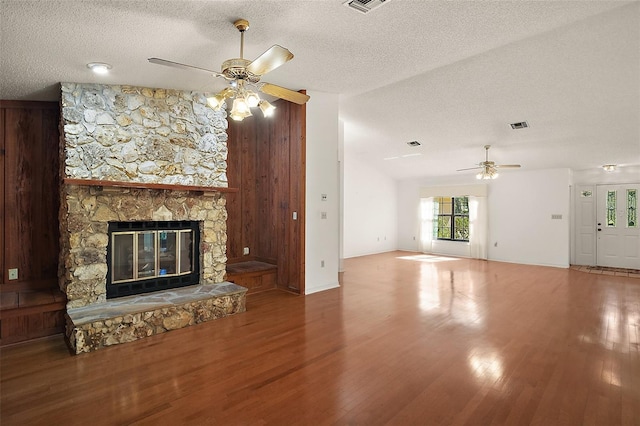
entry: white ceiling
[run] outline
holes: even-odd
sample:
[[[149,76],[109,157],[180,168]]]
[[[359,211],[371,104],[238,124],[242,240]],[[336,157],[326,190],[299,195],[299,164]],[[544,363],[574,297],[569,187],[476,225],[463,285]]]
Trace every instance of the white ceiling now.
[[[365,16],[342,5],[343,0],[291,1],[158,1],[64,1],[0,0],[0,99],[53,100],[58,98],[57,82],[96,82],[217,92],[225,83],[207,74],[148,64],[147,57],[157,57],[217,70],[222,61],[239,55],[239,35],[231,22],[242,17],[251,22],[245,37],[245,57],[256,57],[273,44],[281,44],[296,54],[293,60],[267,75],[263,80],[296,90],[303,89],[340,94],[340,116],[345,124],[345,152],[366,161],[395,179],[456,175],[456,169],[470,167],[484,159],[483,145],[492,144],[491,159],[499,163],[521,163],[524,169],[567,167],[577,170],[596,168],[603,164],[640,165],[640,1],[443,1],[391,0]],[[87,62],[108,62],[114,67],[107,77],[96,77],[86,67]],[[511,130],[508,123],[527,120],[529,129]],[[412,139],[422,142],[422,147],[410,148],[405,144]],[[415,152],[421,156],[400,157]]]

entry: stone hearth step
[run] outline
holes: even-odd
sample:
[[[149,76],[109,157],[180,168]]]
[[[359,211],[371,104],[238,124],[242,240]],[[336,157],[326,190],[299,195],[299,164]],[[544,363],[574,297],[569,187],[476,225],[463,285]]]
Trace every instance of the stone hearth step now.
[[[163,291],[108,300],[107,302],[67,309],[67,320],[66,335],[72,351],[77,354],[96,350],[106,346],[133,341],[145,337],[219,318],[245,311],[246,293],[248,289],[229,282],[216,284],[204,284]]]

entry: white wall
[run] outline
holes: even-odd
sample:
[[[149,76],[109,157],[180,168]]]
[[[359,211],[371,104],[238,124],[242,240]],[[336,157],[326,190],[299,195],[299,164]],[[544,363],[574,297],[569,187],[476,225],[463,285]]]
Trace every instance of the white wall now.
[[[420,209],[420,186],[432,186],[431,182],[420,181],[412,180],[405,180],[397,182],[397,203],[398,231],[398,250],[419,251],[419,246],[420,224],[419,219]]]
[[[489,205],[489,244],[488,259],[518,263],[565,267],[569,267],[570,217],[570,169],[550,169],[535,171],[520,171],[516,173],[504,174],[490,184],[488,197]],[[562,219],[551,219],[552,214],[562,215]]]
[[[344,226],[343,251],[346,258],[395,250],[398,245],[397,234],[398,226],[396,184],[394,180],[383,174],[362,161],[345,147],[344,158]]]
[[[306,107],[306,207],[305,240],[305,295],[338,286],[340,198],[339,183],[339,144],[338,95],[308,91],[307,93],[311,98]],[[322,193],[327,195],[326,201],[322,201]],[[322,212],[326,212],[326,219],[322,219]]]
[[[488,259],[518,263],[569,267],[570,190],[571,176],[569,169],[548,169],[550,170],[530,171],[520,170],[516,172],[504,173],[496,180],[490,181],[487,200],[489,221],[488,240],[489,244]],[[403,181],[398,182],[398,249],[418,251],[419,219],[418,212],[420,192],[421,187],[457,185],[476,183],[470,175],[463,175],[452,177]],[[551,214],[562,214],[562,219],[551,219]]]
[[[636,183],[640,182],[640,166],[630,166],[626,167],[618,167],[614,172],[605,172],[602,168],[598,168],[576,171],[573,172],[573,181],[577,184],[617,184]]]

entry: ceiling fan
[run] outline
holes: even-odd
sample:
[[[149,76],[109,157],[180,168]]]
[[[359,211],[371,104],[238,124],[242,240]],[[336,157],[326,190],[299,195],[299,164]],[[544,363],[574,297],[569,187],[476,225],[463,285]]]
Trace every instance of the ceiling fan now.
[[[266,100],[260,98],[256,91],[260,92],[298,104],[305,104],[311,98],[305,94],[272,84],[260,81],[262,76],[287,62],[293,58],[293,54],[287,49],[278,45],[274,45],[253,61],[244,59],[244,33],[249,27],[249,21],[240,19],[233,23],[241,34],[240,51],[240,57],[226,60],[222,64],[220,72],[158,58],[148,58],[151,63],[185,69],[193,69],[210,73],[217,77],[223,78],[229,82],[229,86],[212,97],[208,98],[208,104],[216,110],[225,105],[228,98],[234,98],[233,105],[229,116],[236,121],[241,121],[245,118],[252,115],[250,107],[259,107],[265,116],[271,116],[275,107]]]
[[[485,145],[485,161],[478,163],[478,167],[467,168],[463,169],[459,169],[456,171],[463,171],[470,170],[481,169],[479,173],[476,176],[477,179],[493,179],[497,178],[499,174],[497,169],[514,168],[519,168],[522,166],[518,164],[504,165],[498,165],[488,159],[488,152],[491,146],[492,145]]]

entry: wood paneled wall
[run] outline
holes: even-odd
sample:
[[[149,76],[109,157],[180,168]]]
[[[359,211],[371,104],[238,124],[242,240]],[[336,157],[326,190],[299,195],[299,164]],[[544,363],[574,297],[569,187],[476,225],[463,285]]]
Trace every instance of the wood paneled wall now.
[[[277,101],[275,117],[265,118],[259,113],[241,122],[229,120],[228,161],[228,178],[230,187],[239,187],[239,192],[227,195],[228,220],[227,225],[227,251],[228,263],[256,260],[272,263],[278,266],[277,286],[303,295],[304,289],[305,158],[306,122],[306,107],[283,101]],[[250,255],[243,255],[243,247],[249,247]],[[293,219],[295,211],[297,219]]]
[[[59,208],[59,106],[57,102],[16,102],[3,101],[0,105],[3,118],[2,141],[2,159],[3,179],[2,192],[3,238],[1,262],[2,266],[2,289],[31,290],[45,288],[57,288],[59,241],[58,216]],[[8,268],[19,268],[19,280],[8,281]]]
[[[0,249],[0,267],[2,271],[0,282],[0,294],[2,298],[2,314],[0,326],[0,341],[4,344],[61,332],[64,326],[64,298],[58,289],[59,226],[59,104],[55,102],[36,102],[0,101],[0,203]],[[18,268],[18,280],[9,280],[8,269]]]

